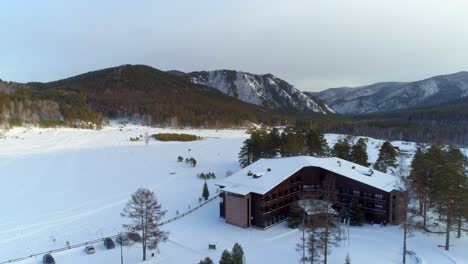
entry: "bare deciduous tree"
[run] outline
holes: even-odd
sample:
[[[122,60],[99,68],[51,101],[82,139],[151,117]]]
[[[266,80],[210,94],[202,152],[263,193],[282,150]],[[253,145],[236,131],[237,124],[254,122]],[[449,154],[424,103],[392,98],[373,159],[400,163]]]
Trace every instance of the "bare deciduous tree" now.
[[[145,134],[145,142],[146,146],[148,146],[150,139],[149,133],[146,131]]]

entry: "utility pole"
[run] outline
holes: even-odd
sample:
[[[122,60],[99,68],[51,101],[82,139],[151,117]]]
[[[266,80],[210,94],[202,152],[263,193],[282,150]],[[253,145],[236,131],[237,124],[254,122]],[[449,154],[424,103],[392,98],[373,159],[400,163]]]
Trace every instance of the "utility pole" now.
[[[408,218],[407,213],[408,215],[407,208],[404,213],[404,220],[403,224],[404,230],[403,229],[404,233],[403,248],[403,259],[402,263],[405,264],[406,264],[406,260],[407,242],[407,233],[408,229],[407,216]],[[408,201],[405,198],[406,202]]]
[[[121,232],[119,235],[119,236],[121,239],[120,247],[121,251],[120,249],[121,259],[121,264],[125,263],[123,261],[123,236]]]
[[[449,200],[447,206],[447,221],[446,226],[447,224],[446,231],[446,241],[444,249],[448,251],[449,251],[450,243],[450,232],[452,217],[451,213],[452,215],[453,202],[454,202],[453,200]]]
[[[306,212],[304,211],[306,211],[304,208],[302,228],[303,229],[302,240],[302,249],[303,253],[302,260],[303,264],[305,264],[306,259],[305,256],[305,218]]]
[[[350,219],[349,217],[346,219],[347,223],[346,221],[347,231],[347,243],[348,255],[349,253],[350,236]]]

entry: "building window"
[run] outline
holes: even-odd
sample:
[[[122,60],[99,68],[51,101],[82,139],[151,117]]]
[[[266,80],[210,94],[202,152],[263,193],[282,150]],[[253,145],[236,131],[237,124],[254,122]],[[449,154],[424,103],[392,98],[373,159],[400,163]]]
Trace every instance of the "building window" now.
[[[383,199],[383,195],[381,194],[375,194],[375,198],[378,199]]]
[[[354,190],[353,191],[353,195],[358,196],[360,195],[360,191]]]
[[[316,186],[314,185],[303,185],[303,190],[305,191],[316,190]]]
[[[375,208],[382,209],[383,207],[383,205],[381,204],[375,204]]]

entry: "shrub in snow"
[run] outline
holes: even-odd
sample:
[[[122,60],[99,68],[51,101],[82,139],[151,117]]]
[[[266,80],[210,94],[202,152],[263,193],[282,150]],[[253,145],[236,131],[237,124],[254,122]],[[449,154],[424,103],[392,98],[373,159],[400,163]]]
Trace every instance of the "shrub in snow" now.
[[[178,156],[177,161],[179,162],[183,162],[183,160],[184,160],[182,156]]]
[[[204,180],[215,179],[216,177],[216,176],[213,172],[209,172],[207,173],[201,173],[197,174],[197,177]]]
[[[157,134],[153,134],[151,137],[155,138],[156,140],[163,141],[179,141],[186,142],[191,141],[200,140],[201,138],[195,135],[187,134],[167,133],[161,133]]]
[[[185,159],[185,163],[192,167],[195,167],[197,163],[196,158],[195,160],[192,156],[191,158],[187,158]]]

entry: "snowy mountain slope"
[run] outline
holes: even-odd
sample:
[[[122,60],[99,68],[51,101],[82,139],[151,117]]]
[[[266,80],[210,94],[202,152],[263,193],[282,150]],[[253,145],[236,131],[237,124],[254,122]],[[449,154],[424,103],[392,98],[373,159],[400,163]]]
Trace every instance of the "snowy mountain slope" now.
[[[300,112],[310,112],[327,114],[335,112],[314,96],[300,91],[290,84],[270,74],[259,75],[250,73],[230,70],[217,70],[215,71],[204,71],[187,73],[191,81],[195,83],[209,86],[217,89],[228,95],[239,99],[245,102],[265,107],[269,109],[277,109],[285,111]]]
[[[323,91],[311,94],[321,99],[339,113],[348,114],[361,114],[377,112],[382,112],[435,105],[468,96],[468,72],[458,72],[458,73],[447,75],[442,75],[415,82],[386,82],[353,88],[348,87],[327,89]]]

